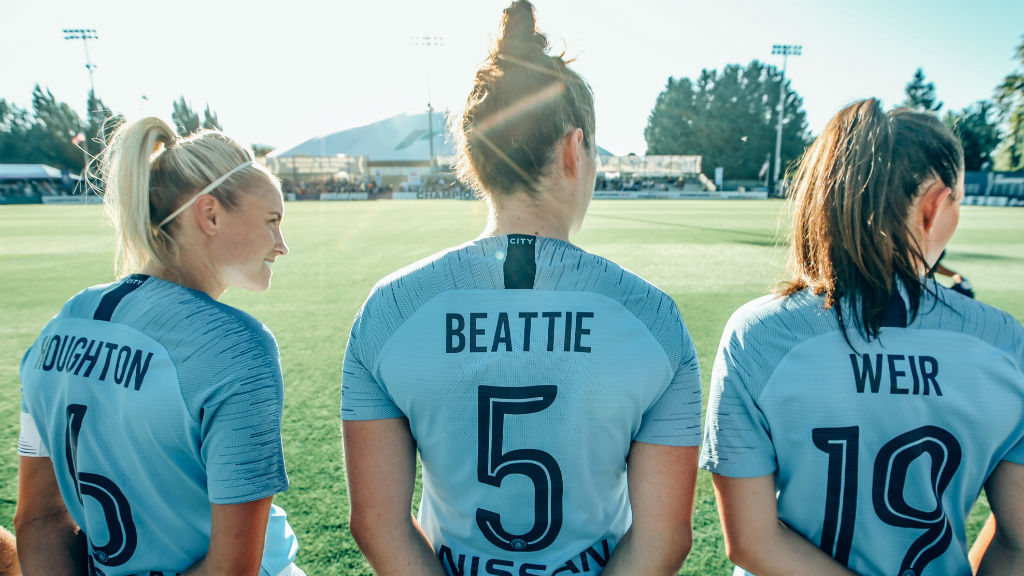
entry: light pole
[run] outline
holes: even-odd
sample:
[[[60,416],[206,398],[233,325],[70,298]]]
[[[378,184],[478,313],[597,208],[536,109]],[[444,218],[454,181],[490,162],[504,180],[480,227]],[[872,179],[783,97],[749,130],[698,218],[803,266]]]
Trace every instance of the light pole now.
[[[93,75],[93,70],[97,67],[91,63],[88,48],[88,39],[99,39],[95,29],[89,29],[63,29],[64,37],[67,40],[76,40],[81,39],[85,48],[86,64],[85,66],[88,70],[90,82],[90,93],[95,96],[94,82]]]
[[[426,64],[427,74],[428,118],[428,129],[430,161],[429,174],[430,178],[435,177],[434,133],[433,118],[433,110],[431,100],[431,90],[430,73],[431,65],[429,53]],[[410,45],[428,48],[433,47],[440,47],[444,46],[444,36],[437,36],[426,35],[422,36],[415,36],[410,38]]]
[[[90,123],[93,110],[89,109],[90,101],[95,97],[95,93],[93,71],[96,67],[91,61],[88,49],[88,39],[99,39],[95,29],[90,28],[86,29],[81,29],[63,29],[64,36],[65,40],[76,40],[81,39],[85,50],[86,62],[85,66],[89,74],[90,86],[90,92],[86,104],[86,123]],[[88,150],[89,144],[87,140],[82,142],[81,148],[84,156],[83,165],[83,175],[87,176],[90,157]],[[83,186],[86,181],[83,179]],[[86,128],[83,133],[88,131]]]
[[[779,45],[777,44],[772,47],[772,55],[783,55],[783,62],[782,77],[780,81],[780,95],[778,105],[778,117],[774,167],[774,192],[776,196],[781,195],[780,177],[781,169],[781,150],[784,110],[785,90],[785,76],[787,60],[789,55],[799,56],[802,52],[802,45]]]

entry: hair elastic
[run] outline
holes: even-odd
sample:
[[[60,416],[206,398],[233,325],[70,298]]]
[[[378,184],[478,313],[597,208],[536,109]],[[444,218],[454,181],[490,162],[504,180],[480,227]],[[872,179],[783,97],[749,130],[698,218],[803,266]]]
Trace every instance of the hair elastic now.
[[[254,161],[247,161],[218,178],[212,182],[158,224],[157,228],[161,228],[179,215],[189,207],[199,198],[210,193],[235,173],[245,168],[254,164]]]

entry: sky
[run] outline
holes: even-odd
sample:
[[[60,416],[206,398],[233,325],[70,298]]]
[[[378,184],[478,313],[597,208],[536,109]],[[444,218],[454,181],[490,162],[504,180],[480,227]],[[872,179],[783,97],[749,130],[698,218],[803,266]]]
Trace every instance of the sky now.
[[[179,0],[159,3],[145,0],[2,0],[3,32],[0,36],[0,97],[29,108],[33,86],[39,84],[83,114],[90,85],[83,41],[64,39],[63,28],[95,28],[98,39],[88,41],[96,92],[111,109],[133,119],[148,115],[170,117],[173,101],[183,94],[197,111],[210,104],[226,133],[245,143],[281,147],[403,113],[423,112],[429,99],[436,110],[459,110],[464,103],[476,69],[486,55],[508,0],[307,0],[265,1]],[[547,34],[553,50],[575,58],[574,68],[586,78],[595,92],[598,143],[615,154],[645,153],[644,129],[651,109],[669,77],[696,77],[701,71],[758,60],[781,67],[783,57],[771,55],[772,44],[802,44],[802,55],[788,58],[786,76],[803,100],[812,132],[818,133],[834,113],[853,100],[874,96],[891,108],[904,98],[904,87],[920,66],[947,109],[959,110],[980,99],[990,98],[996,85],[1019,65],[1012,57],[1024,34],[1024,0],[630,0],[535,0],[539,27]],[[414,38],[440,37],[439,45],[424,46]]]

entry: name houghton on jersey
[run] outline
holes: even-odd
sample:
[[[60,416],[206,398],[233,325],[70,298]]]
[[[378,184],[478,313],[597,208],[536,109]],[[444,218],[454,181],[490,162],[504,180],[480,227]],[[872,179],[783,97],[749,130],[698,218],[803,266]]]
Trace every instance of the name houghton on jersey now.
[[[596,313],[585,311],[546,311],[540,312],[524,311],[519,313],[500,312],[496,314],[484,312],[455,313],[451,312],[445,314],[445,349],[447,353],[515,351],[530,352],[533,334],[539,331],[545,351],[558,351],[590,353],[589,336],[591,332],[590,324]]]
[[[54,371],[89,378],[103,382],[111,381],[126,388],[132,386],[136,391],[140,390],[149,368],[154,353],[113,342],[106,342],[81,336],[53,334],[46,339],[42,345],[34,366],[35,370]]]

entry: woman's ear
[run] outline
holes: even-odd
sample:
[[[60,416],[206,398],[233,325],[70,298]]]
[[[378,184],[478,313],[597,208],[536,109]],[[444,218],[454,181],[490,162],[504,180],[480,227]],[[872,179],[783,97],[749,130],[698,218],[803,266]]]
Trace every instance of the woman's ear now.
[[[222,221],[222,207],[219,201],[213,196],[206,194],[196,200],[190,211],[200,231],[209,236],[213,236],[218,234],[220,225]]]
[[[941,180],[935,180],[922,194],[918,203],[919,207],[919,211],[918,216],[922,231],[926,234],[930,233],[935,223],[941,214],[943,209],[947,207],[947,200],[952,193],[952,189],[944,184]]]
[[[577,176],[579,171],[580,164],[583,159],[582,155],[586,153],[585,147],[583,142],[584,136],[582,129],[576,128],[562,140],[562,146],[563,164],[568,176]]]

